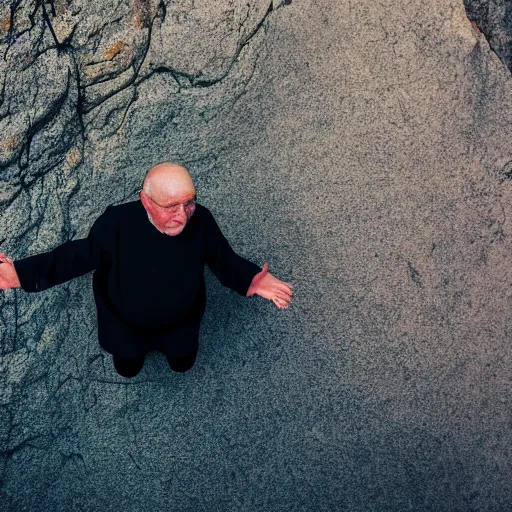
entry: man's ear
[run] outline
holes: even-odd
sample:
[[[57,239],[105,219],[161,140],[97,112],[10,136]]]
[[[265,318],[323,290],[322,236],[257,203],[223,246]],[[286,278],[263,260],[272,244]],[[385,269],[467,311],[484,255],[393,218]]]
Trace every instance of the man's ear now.
[[[149,204],[148,198],[146,194],[142,189],[140,193],[140,198],[143,205],[146,210],[148,210]]]

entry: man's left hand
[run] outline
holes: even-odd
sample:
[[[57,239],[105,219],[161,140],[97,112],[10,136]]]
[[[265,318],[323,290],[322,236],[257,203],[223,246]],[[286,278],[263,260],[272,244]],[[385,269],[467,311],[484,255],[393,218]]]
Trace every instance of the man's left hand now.
[[[246,295],[247,296],[258,295],[274,302],[278,308],[288,308],[291,301],[291,299],[293,284],[283,282],[271,275],[268,271],[268,262],[266,262],[263,267],[262,271],[256,274],[253,279]]]

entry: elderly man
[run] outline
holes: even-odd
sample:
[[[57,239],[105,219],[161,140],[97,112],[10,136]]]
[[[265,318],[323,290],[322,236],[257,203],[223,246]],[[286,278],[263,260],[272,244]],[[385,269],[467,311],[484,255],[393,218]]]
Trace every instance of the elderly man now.
[[[206,302],[204,268],[205,262],[224,286],[229,287],[244,296],[258,295],[273,301],[280,308],[287,308],[291,301],[292,285],[278,280],[268,272],[268,262],[262,268],[234,253],[209,210],[196,202],[196,191],[188,170],[176,164],[163,163],[151,168],[145,179],[139,200],[108,207],[94,223],[87,238],[67,242],[48,252],[14,261],[0,253],[0,289],[21,287],[25,292],[39,292],[94,270],[93,290],[97,311],[99,344],[113,356],[114,366],[119,375],[130,377],[138,375],[148,351],[153,349],[163,351],[173,371],[184,372],[193,366],[197,353],[200,322],[204,314]]]

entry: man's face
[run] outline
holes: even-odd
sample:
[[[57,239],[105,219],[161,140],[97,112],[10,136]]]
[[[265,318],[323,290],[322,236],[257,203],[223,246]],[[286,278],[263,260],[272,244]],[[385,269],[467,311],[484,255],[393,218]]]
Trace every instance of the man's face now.
[[[148,214],[149,219],[158,230],[163,233],[170,236],[175,236],[181,233],[192,216],[195,211],[195,204],[194,202],[196,195],[195,189],[189,189],[181,191],[171,196],[164,197],[158,196],[154,198],[149,197],[144,191],[141,191],[141,200]]]

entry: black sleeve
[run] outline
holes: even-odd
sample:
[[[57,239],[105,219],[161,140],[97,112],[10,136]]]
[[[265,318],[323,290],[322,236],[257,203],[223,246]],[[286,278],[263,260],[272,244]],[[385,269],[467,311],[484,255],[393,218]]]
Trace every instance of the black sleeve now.
[[[87,238],[65,242],[50,251],[14,261],[14,266],[18,275],[21,287],[25,292],[39,292],[87,273],[97,268],[107,255],[105,249],[108,244],[108,239],[114,236],[109,226],[108,215],[109,205],[104,213],[96,220],[91,229]]]
[[[245,297],[254,276],[261,271],[260,267],[248,260],[236,254],[232,249],[220,230],[211,212],[205,208],[204,213],[206,228],[206,263],[219,280],[223,286],[229,287],[241,295]]]

